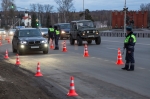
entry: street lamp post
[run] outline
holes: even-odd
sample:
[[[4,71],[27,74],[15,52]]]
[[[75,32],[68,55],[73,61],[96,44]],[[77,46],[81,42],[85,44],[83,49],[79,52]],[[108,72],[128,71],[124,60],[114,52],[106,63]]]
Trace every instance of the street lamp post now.
[[[125,0],[125,4],[123,9],[124,13],[124,35],[125,37],[126,29],[126,13],[128,9],[127,7],[126,9],[126,0]]]
[[[83,1],[83,19],[85,19],[85,13],[84,4],[84,0]]]

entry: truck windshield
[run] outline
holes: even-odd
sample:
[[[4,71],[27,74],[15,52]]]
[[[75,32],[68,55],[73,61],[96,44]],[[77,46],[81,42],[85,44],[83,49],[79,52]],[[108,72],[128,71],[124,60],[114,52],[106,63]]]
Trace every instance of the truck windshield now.
[[[83,22],[79,22],[77,23],[78,27],[78,28],[89,27],[90,28],[94,28],[94,25],[92,21],[81,21]]]

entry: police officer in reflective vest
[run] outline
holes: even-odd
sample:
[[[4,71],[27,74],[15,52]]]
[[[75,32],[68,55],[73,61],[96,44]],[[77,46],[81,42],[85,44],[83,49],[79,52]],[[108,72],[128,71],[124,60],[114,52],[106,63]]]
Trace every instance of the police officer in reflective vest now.
[[[127,27],[126,29],[127,33],[127,35],[124,41],[124,49],[126,49],[126,55],[125,59],[126,59],[125,67],[121,69],[129,71],[134,71],[134,66],[135,62],[134,57],[134,47],[136,42],[136,38],[132,31],[132,28],[131,27]]]
[[[52,42],[54,38],[54,28],[50,25],[48,29],[48,44],[51,38]]]
[[[55,31],[54,29],[55,33],[54,32],[55,43],[55,49],[53,50],[59,50],[59,45],[58,44],[60,33],[60,32],[57,26],[54,26]]]

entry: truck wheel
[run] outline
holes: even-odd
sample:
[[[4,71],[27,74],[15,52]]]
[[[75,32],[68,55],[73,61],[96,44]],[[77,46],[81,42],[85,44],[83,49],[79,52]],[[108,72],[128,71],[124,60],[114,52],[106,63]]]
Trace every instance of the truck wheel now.
[[[100,45],[101,41],[101,37],[97,37],[96,39],[95,37],[95,43],[98,45]]]
[[[79,35],[77,38],[77,42],[78,46],[81,46],[82,44],[82,39]]]
[[[17,51],[18,50],[14,49],[14,45],[12,43],[12,49],[13,53],[16,53]]]
[[[92,43],[92,40],[89,40],[87,41],[89,45],[90,44]]]
[[[70,44],[73,45],[74,45],[75,40],[71,37],[73,36],[70,36]]]

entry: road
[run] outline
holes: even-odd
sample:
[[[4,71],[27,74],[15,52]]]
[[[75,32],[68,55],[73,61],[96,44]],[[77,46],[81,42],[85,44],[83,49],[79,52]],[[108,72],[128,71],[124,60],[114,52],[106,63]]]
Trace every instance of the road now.
[[[71,46],[68,40],[66,40],[67,48],[68,52],[61,52],[61,46],[59,51],[53,50],[49,50],[49,54],[43,54],[40,52],[32,52],[25,55],[20,56],[20,61],[22,65],[20,67],[28,70],[34,73],[36,72],[37,64],[40,61],[41,71],[44,76],[43,77],[47,83],[52,84],[59,89],[62,93],[61,99],[67,99],[66,95],[69,90],[70,86],[70,77],[74,75],[75,81],[75,87],[76,91],[79,95],[77,99],[150,99],[150,67],[149,63],[150,59],[150,38],[137,38],[137,42],[135,48],[135,71],[124,71],[120,69],[125,65],[116,65],[115,63],[117,60],[117,52],[120,47],[122,52],[124,37],[102,37],[102,41],[101,45],[95,45],[94,41],[91,45],[88,45],[88,49],[90,57],[86,58],[83,57],[84,46],[76,46],[78,45]],[[0,48],[1,58],[5,54],[5,50],[8,49],[10,60],[10,62],[15,63],[16,56],[12,52],[11,48],[11,44],[7,44],[7,42],[3,41],[4,46],[3,44]],[[63,40],[59,40],[60,47]],[[125,62],[124,57],[126,56],[122,55],[124,63]],[[61,93],[56,93],[59,94]]]

